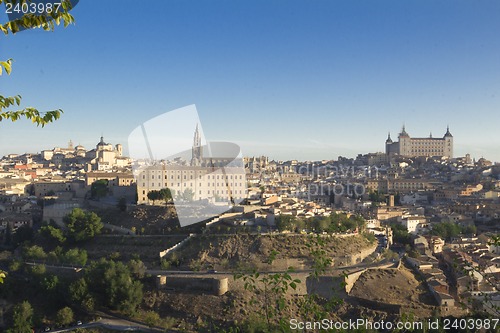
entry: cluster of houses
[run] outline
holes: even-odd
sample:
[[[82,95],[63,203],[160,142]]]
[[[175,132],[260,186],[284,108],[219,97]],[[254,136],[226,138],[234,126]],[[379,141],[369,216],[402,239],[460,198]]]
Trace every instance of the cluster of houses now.
[[[498,233],[496,221],[500,219],[500,166],[483,159],[474,162],[469,156],[461,158],[390,156],[378,153],[359,156],[355,159],[340,158],[335,161],[302,162],[298,161],[271,161],[265,156],[244,158],[246,197],[244,204],[234,206],[232,211],[219,217],[222,224],[272,228],[276,226],[277,216],[285,215],[306,219],[343,212],[360,214],[366,218],[368,227],[386,237],[385,246],[392,244],[392,232],[386,232],[389,224],[398,223],[414,237],[414,248],[419,255],[405,259],[422,276],[443,313],[455,314],[461,311],[460,303],[469,301],[470,305],[496,315],[500,303],[500,245],[492,244],[491,237],[471,235],[445,242],[441,237],[432,236],[432,228],[445,221],[463,227],[472,226],[480,232]],[[73,208],[81,206],[88,197],[92,184],[100,180],[106,180],[109,196],[114,200],[125,197],[130,204],[146,193],[138,188],[131,167],[131,160],[123,156],[121,145],[108,145],[102,138],[90,152],[80,145],[43,151],[39,154],[9,155],[0,159],[0,234],[5,235],[8,229],[14,231],[23,226],[31,227],[35,218],[42,220],[60,219]],[[47,207],[39,201],[54,200]]]
[[[444,314],[448,314],[457,310],[456,307],[457,303],[451,293],[450,286],[447,278],[438,259],[436,257],[443,252],[444,242],[441,238],[434,236],[425,237],[421,236],[414,240],[415,247],[420,255],[416,257],[406,256],[406,260],[425,280],[428,287]]]
[[[7,231],[14,232],[21,227],[32,227],[33,223],[33,217],[41,214],[41,210],[38,205],[37,207],[36,198],[12,196],[3,194],[0,197],[0,237],[6,235]]]
[[[51,150],[44,150],[38,154],[10,154],[0,159],[0,234],[5,235],[8,229],[14,232],[21,226],[32,226],[34,220],[41,220],[60,219],[69,212],[72,208],[81,206],[84,200],[89,196],[91,184],[96,180],[107,179],[109,191],[115,198],[126,197],[130,203],[135,199],[135,182],[131,170],[131,162],[129,158],[124,156],[122,146],[118,144],[114,146],[105,142],[102,137],[94,149],[87,150],[81,145],[73,146],[71,140],[66,148],[57,147]]]
[[[419,254],[415,257],[407,256],[406,260],[424,279],[444,314],[456,314],[464,311],[462,305],[466,305],[465,309],[474,309],[487,312],[493,315],[498,315],[500,303],[500,256],[499,245],[494,244],[493,240],[485,235],[478,237],[459,237],[446,244],[441,238],[434,236],[420,236],[415,239],[415,248]]]
[[[391,160],[384,154],[359,155],[356,159],[340,158],[336,161],[300,162],[296,161],[280,162],[269,162],[260,158],[248,159],[248,179],[254,187],[249,190],[250,203],[259,204],[266,208],[261,209],[262,220],[272,221],[278,213],[309,217],[319,214],[329,214],[333,211],[340,210],[362,214],[372,225],[377,226],[396,223],[402,225],[414,238],[414,247],[420,254],[417,258],[407,257],[410,265],[424,277],[430,290],[444,313],[454,314],[461,311],[460,302],[472,302],[471,306],[498,315],[500,303],[500,267],[499,246],[491,245],[491,239],[483,235],[476,238],[476,234],[498,234],[500,217],[500,166],[483,159],[474,162],[468,155],[462,158],[424,157],[415,158],[394,156]],[[432,236],[432,228],[444,222],[460,226],[462,230],[474,230],[470,234],[450,240],[446,245],[443,238]],[[350,183],[352,192],[338,191],[341,185],[345,190]],[[358,193],[354,190],[360,184],[365,192]]]

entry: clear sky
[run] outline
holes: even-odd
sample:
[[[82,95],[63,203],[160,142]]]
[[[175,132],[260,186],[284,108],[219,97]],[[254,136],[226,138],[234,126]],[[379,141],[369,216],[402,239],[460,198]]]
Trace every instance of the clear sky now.
[[[27,122],[0,122],[0,154],[32,152],[66,145],[69,140],[92,149],[103,133],[106,142],[126,144],[129,133],[137,126],[155,116],[191,104],[196,104],[207,140],[233,141],[242,147],[244,155],[267,155],[275,159],[333,159],[340,155],[353,157],[360,153],[383,151],[388,130],[394,139],[404,123],[411,136],[444,136],[448,123],[455,140],[455,156],[462,156],[468,153],[500,162],[500,1],[423,0],[357,1],[190,0],[148,1],[111,0],[101,1],[81,0],[72,12],[77,24],[51,33],[40,30],[25,31],[13,36],[0,36],[0,54],[2,59],[15,59],[12,76],[0,78],[0,90],[3,95],[22,94],[25,106],[35,106],[41,110],[61,108],[66,112],[57,122],[39,130]],[[2,7],[1,22],[8,20]]]

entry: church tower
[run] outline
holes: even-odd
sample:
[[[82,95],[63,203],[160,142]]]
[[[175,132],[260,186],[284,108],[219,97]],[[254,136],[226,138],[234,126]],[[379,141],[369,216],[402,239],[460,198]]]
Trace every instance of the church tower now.
[[[449,130],[449,126],[448,125],[447,130],[443,138],[445,141],[445,145],[443,155],[449,158],[453,158],[453,136],[450,132]]]
[[[192,155],[191,164],[193,166],[197,166],[201,165],[202,154],[201,137],[200,133],[199,132],[198,124],[197,123],[194,135],[192,151]]]
[[[386,154],[389,155],[392,151],[393,140],[391,139],[390,132],[388,133],[388,137],[385,143],[386,147]]]

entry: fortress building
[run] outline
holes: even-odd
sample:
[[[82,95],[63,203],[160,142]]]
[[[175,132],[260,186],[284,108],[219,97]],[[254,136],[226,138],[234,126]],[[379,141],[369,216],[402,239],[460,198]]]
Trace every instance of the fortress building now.
[[[427,157],[438,156],[452,158],[453,156],[453,137],[448,128],[445,134],[442,138],[433,138],[431,133],[428,138],[412,138],[406,131],[404,125],[400,134],[399,133],[397,142],[393,142],[389,133],[386,143],[386,154],[390,156],[397,155],[412,157]]]

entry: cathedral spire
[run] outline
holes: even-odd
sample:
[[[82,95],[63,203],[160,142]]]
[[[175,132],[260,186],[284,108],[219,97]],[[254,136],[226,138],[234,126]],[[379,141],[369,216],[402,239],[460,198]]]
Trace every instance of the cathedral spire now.
[[[201,146],[201,137],[199,131],[198,124],[196,124],[196,127],[194,135],[193,144],[194,147],[198,147]]]
[[[199,131],[198,124],[196,124],[196,127],[193,140],[192,155],[191,165],[195,166],[199,166],[201,162],[202,157],[201,136]]]

